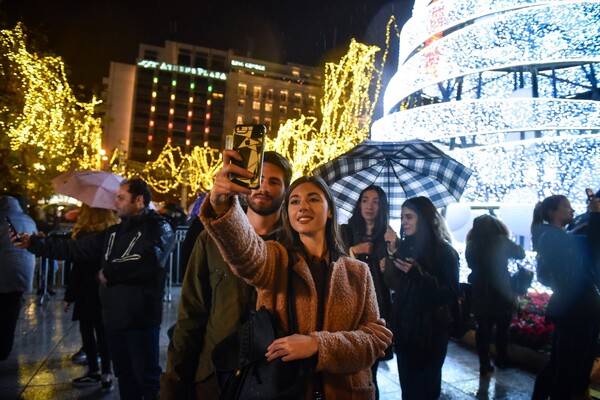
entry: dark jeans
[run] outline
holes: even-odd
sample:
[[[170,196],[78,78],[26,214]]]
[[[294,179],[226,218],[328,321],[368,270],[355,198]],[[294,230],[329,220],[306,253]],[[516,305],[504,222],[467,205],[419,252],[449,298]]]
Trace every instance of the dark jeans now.
[[[509,334],[509,328],[512,316],[508,314],[506,315],[493,317],[489,316],[484,317],[480,316],[476,316],[477,327],[476,334],[476,345],[480,363],[480,366],[486,366],[490,365],[490,358],[489,353],[490,345],[493,339],[496,348],[498,361],[506,363],[508,360],[507,350]],[[496,329],[494,336],[494,324]]]
[[[590,383],[590,375],[595,357],[594,350],[599,331],[598,323],[583,320],[575,322],[556,322],[551,352],[549,361],[537,377],[535,382],[532,400],[545,399],[569,399],[571,395],[580,396],[585,394]]]
[[[10,292],[8,293],[0,293],[0,361],[7,359],[11,352],[14,341],[14,335],[20,310],[23,292]]]
[[[110,353],[113,363],[115,375],[118,379],[120,398],[124,400],[156,399],[160,384],[159,380],[161,369],[159,362],[159,327],[155,327],[137,330],[115,330],[106,328],[106,335]]]
[[[440,328],[440,331],[434,333],[433,343],[430,354],[426,355],[408,354],[401,352],[397,352],[397,359],[398,369],[403,400],[430,400],[437,399],[441,393],[442,367],[446,356],[449,339],[449,330],[444,330]]]
[[[109,354],[105,332],[105,329],[101,319],[95,320],[92,318],[81,318],[79,321],[79,327],[82,339],[82,343],[87,359],[89,371],[94,373],[99,372],[99,367],[97,357],[98,353],[100,355],[101,363],[101,373],[106,374],[111,373],[111,360]]]

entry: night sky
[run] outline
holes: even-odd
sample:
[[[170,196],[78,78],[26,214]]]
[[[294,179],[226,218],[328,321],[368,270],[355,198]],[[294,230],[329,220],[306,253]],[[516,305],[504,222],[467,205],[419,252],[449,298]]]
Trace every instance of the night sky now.
[[[0,21],[3,27],[13,28],[17,21],[23,21],[29,29],[37,30],[48,37],[50,50],[64,58],[69,68],[69,79],[73,84],[85,86],[89,89],[100,86],[102,77],[107,76],[110,60],[134,64],[139,43],[163,45],[165,39],[226,50],[233,49],[235,54],[278,63],[293,62],[309,65],[319,65],[326,61],[336,60],[345,53],[350,39],[354,37],[361,42],[383,46],[385,39],[385,26],[391,15],[395,15],[400,28],[408,18],[413,5],[413,0],[304,0],[296,2],[276,0],[204,0],[200,1],[178,0],[108,0],[100,1],[78,0],[0,0]],[[397,42],[390,53],[392,61],[397,55]]]

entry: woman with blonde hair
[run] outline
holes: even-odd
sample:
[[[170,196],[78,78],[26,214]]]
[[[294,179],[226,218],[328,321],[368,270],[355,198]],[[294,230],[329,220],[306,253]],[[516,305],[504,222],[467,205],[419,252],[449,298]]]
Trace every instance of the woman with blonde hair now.
[[[101,267],[101,259],[91,259],[75,263],[68,278],[64,301],[64,311],[69,311],[70,305],[74,303],[72,320],[78,320],[84,350],[87,358],[88,372],[84,375],[71,381],[74,387],[100,386],[104,392],[109,392],[114,388],[111,377],[111,362],[106,342],[98,290],[97,274]],[[111,226],[120,223],[113,210],[98,208],[93,208],[83,204],[79,213],[76,224],[72,232],[72,238],[77,240],[89,235],[102,231]],[[97,354],[100,354],[101,366],[101,375],[98,363]]]

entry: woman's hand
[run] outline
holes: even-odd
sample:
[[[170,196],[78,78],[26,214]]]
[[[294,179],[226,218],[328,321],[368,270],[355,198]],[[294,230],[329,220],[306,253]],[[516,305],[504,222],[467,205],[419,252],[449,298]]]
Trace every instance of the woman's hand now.
[[[289,361],[308,358],[316,354],[318,350],[318,343],[315,338],[307,335],[294,334],[294,335],[284,337],[277,339],[267,348],[267,353],[264,355],[267,357],[267,361],[271,361],[277,358],[281,358],[284,361]]]
[[[589,200],[588,203],[587,209],[591,212],[600,212],[600,199],[594,196],[594,197]]]
[[[380,348],[379,357],[383,357],[385,354],[385,350],[391,345],[393,336],[392,332],[386,327],[386,323],[384,319],[380,318],[375,322],[371,322],[365,327],[367,332],[373,335],[377,338],[378,342]]]
[[[231,163],[231,159],[242,161],[241,155],[236,151],[227,149],[223,151],[223,166],[220,171],[216,173],[214,185],[210,192],[210,203],[217,216],[227,212],[231,205],[231,196],[238,194],[250,194],[251,190],[245,187],[235,184],[229,179],[229,175],[232,174],[250,178],[253,176],[251,172],[235,164]]]
[[[385,272],[386,262],[386,258],[382,258],[380,261],[379,267],[381,272],[383,273]]]
[[[410,258],[408,258],[405,260],[395,258],[393,261],[395,266],[404,272],[407,273],[413,268],[416,263],[414,259]]]
[[[64,312],[68,312],[71,303],[70,303],[66,301],[64,301],[63,304],[63,308]]]
[[[389,225],[384,236],[384,239],[386,243],[388,252],[391,254],[395,253],[396,247],[397,237],[396,233]]]
[[[356,257],[356,255],[365,254],[371,254],[373,246],[371,242],[364,242],[356,245],[352,247],[352,251]]]

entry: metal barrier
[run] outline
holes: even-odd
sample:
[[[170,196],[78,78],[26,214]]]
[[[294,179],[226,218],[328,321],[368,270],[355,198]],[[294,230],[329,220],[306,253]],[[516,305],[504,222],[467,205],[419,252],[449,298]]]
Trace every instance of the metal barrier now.
[[[38,297],[38,302],[41,304],[56,293],[56,291],[64,288],[66,284],[71,268],[71,262],[67,261],[50,259],[43,257],[38,257],[36,260],[34,286],[34,290]],[[188,230],[188,226],[178,226],[175,231],[175,245],[173,250],[170,254],[167,263],[167,277],[165,285],[164,301],[170,302],[172,298],[172,287],[181,285],[183,278],[183,272],[180,265],[181,251],[181,246],[186,236]],[[70,231],[66,230],[52,231],[48,235],[49,237],[70,238]]]

